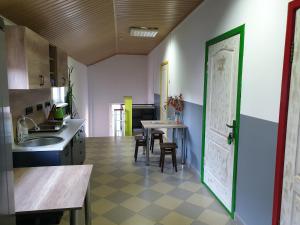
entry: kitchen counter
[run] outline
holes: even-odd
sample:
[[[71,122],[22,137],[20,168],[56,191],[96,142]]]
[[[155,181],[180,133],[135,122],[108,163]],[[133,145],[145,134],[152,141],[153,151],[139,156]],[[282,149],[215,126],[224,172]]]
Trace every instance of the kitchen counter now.
[[[12,148],[13,152],[24,152],[29,151],[29,152],[50,151],[62,151],[67,146],[74,136],[80,129],[83,125],[84,125],[85,121],[84,119],[68,119],[65,126],[61,131],[55,132],[45,132],[41,133],[29,134],[29,137],[36,137],[51,136],[55,136],[60,137],[64,139],[65,140],[61,142],[56,144],[46,146],[30,147],[26,147],[20,146],[14,143],[12,144]]]

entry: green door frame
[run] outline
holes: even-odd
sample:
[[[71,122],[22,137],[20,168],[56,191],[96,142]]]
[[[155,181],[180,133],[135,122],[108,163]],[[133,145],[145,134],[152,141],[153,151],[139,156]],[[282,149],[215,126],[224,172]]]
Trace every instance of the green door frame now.
[[[206,42],[205,55],[205,64],[204,87],[203,110],[202,140],[202,148],[201,171],[201,181],[215,197],[221,204],[231,216],[231,218],[234,218],[235,209],[236,205],[236,188],[237,172],[238,150],[239,137],[240,115],[241,94],[242,84],[243,58],[244,50],[245,24],[219,36]],[[232,188],[233,186],[232,195],[232,206],[230,210],[226,208],[222,202],[213,192],[204,181],[204,167],[205,145],[206,118],[206,112],[207,90],[208,68],[208,51],[210,46],[225,40],[236,35],[240,35],[240,46],[239,55],[238,72],[237,93],[236,116],[236,126],[234,132],[236,134],[235,141],[234,154],[233,183]]]

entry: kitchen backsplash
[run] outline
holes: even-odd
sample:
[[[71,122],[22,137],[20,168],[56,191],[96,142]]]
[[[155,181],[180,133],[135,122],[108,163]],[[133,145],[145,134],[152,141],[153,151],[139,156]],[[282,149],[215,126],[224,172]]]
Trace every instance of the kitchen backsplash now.
[[[16,134],[16,123],[20,116],[25,115],[27,106],[28,107],[32,107],[33,108],[33,112],[25,116],[27,116],[31,118],[38,124],[44,122],[46,118],[45,113],[45,103],[47,102],[51,102],[51,89],[39,89],[37,90],[10,90],[9,95],[10,101],[10,105],[12,116],[12,118],[14,134]],[[42,104],[42,109],[38,112],[37,107],[38,104]],[[33,126],[29,121],[27,123],[29,128],[30,128],[34,127]]]

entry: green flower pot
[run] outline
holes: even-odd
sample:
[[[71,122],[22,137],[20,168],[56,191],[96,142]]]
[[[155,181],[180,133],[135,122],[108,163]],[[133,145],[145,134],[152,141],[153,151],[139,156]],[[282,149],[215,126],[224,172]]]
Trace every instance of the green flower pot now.
[[[54,115],[53,115],[55,120],[63,120],[64,116],[64,112],[62,108],[56,108],[55,112],[54,110]]]

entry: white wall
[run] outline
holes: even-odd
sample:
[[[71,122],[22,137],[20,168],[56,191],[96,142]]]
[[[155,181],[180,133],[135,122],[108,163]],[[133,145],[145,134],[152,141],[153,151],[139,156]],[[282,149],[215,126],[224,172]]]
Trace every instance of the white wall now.
[[[88,90],[87,66],[77,61],[70,57],[68,57],[68,65],[69,67],[73,67],[73,71],[71,75],[71,82],[73,85],[74,104],[73,106],[78,113],[79,117],[85,119],[86,121],[85,125],[86,135],[89,136],[89,119]]]
[[[121,55],[117,55],[88,67],[89,92],[90,126],[91,136],[109,136],[110,124],[110,105],[114,103],[123,103],[123,96],[133,96],[133,104],[147,103],[148,90],[147,87],[147,56]]]
[[[282,75],[284,44],[288,0],[228,0],[224,1],[216,0],[206,0],[187,18],[157,47],[150,53],[149,57],[148,80],[154,82],[149,84],[148,94],[159,93],[159,64],[165,60],[169,60],[170,70],[170,95],[182,93],[186,101],[202,105],[203,103],[203,82],[205,47],[205,42],[223,33],[243,24],[246,24],[242,96],[241,114],[276,122],[278,121],[281,79]],[[149,102],[154,100],[149,96]]]

